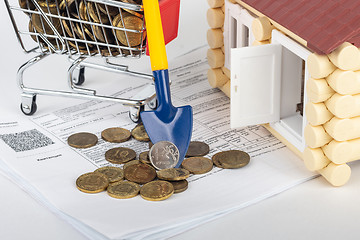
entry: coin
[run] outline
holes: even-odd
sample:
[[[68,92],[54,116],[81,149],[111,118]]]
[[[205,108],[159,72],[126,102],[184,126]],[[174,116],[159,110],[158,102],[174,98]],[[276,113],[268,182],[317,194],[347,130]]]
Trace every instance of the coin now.
[[[108,15],[112,17],[117,16],[115,15],[119,14],[119,9],[116,7],[102,4],[98,4],[99,10],[104,14]]]
[[[143,184],[147,183],[151,181],[156,177],[156,172],[155,170],[152,166],[145,164],[140,163],[142,164],[137,164],[131,165],[125,168],[124,171],[125,178],[130,181],[141,184]]]
[[[111,56],[116,56],[120,54],[119,50],[117,48],[111,47],[113,48],[102,46],[100,46],[101,55],[106,57]],[[110,52],[109,50],[110,48]]]
[[[133,130],[132,128],[131,134],[136,140],[141,141],[146,141],[146,142],[150,141],[150,139],[147,133],[143,124],[141,124],[137,125]]]
[[[179,160],[179,151],[177,147],[173,143],[166,141],[162,141],[155,143],[152,147],[149,152],[149,156],[151,163],[155,168],[159,170],[162,169],[172,168],[176,166]]]
[[[188,187],[188,181],[186,180],[182,180],[178,181],[168,181],[173,185],[174,189],[174,193],[179,193],[185,191]]]
[[[79,6],[79,15],[80,19],[85,21],[89,21],[89,18],[87,12],[87,6],[85,2],[84,1],[80,1]]]
[[[170,168],[168,169],[163,169],[157,172],[157,175],[159,179],[167,180],[172,181],[176,181],[183,180],[189,177],[190,173],[188,170],[179,168]]]
[[[71,147],[78,148],[88,148],[94,146],[98,141],[98,140],[97,136],[91,133],[83,132],[79,132],[81,133],[75,133],[68,137],[68,143]]]
[[[129,12],[129,13],[141,18],[142,16],[143,18],[143,12],[138,12],[125,8],[122,9],[126,11],[128,12]],[[129,0],[121,0],[126,3],[137,4],[135,1]]]
[[[182,163],[182,167],[186,169],[190,172],[194,174],[203,174],[208,172],[212,170],[213,166],[213,163],[211,159],[204,157],[189,157],[191,158],[184,159]]]
[[[116,15],[112,22],[113,26],[116,27],[120,28],[124,28],[132,31],[117,30],[115,31],[117,39],[123,44],[126,46],[133,47],[140,45],[142,41],[143,41],[145,37],[145,33],[143,30],[143,19],[125,12],[124,13]]]
[[[127,162],[136,158],[136,152],[133,150],[128,148],[120,147],[116,147],[118,148],[113,148],[105,152],[105,159],[110,162],[116,164],[122,164]]]
[[[78,177],[76,181],[76,185],[79,190],[86,193],[97,193],[105,190],[109,184],[109,182],[108,178],[105,174],[97,172],[89,172],[91,173],[86,173]]]
[[[32,1],[33,0],[19,0],[19,6],[24,9],[35,10],[36,8]]]
[[[246,166],[249,162],[250,160],[250,156],[245,152],[238,150],[228,150],[230,151],[225,151],[217,153],[212,157],[213,162],[217,167],[222,168],[228,169],[239,168]]]
[[[130,131],[126,129],[117,127],[113,127],[115,128],[109,128],[102,131],[101,136],[104,140],[110,142],[115,143],[119,143],[124,142],[130,139],[131,135]]]
[[[203,156],[209,153],[210,147],[209,149],[209,145],[203,142],[197,141],[191,141],[188,148],[186,155],[186,157],[192,157]]]
[[[94,22],[99,23],[105,24],[109,23],[109,18],[107,14],[105,14],[98,9],[98,5],[96,6],[94,2],[87,1],[87,9],[90,16],[93,20]]]
[[[99,172],[105,174],[108,178],[110,183],[116,182],[124,179],[124,174],[122,169],[118,167],[107,166],[95,170],[95,172]]]
[[[146,152],[142,152],[139,154],[139,158],[140,162],[147,164],[151,164],[149,157],[149,151],[144,151]]]
[[[141,161],[137,160],[134,160],[130,161],[124,164],[123,169],[127,168],[129,166],[136,164],[141,164]]]
[[[31,16],[31,21],[33,26],[36,30],[38,32],[44,34],[53,35],[55,34],[53,30],[52,30],[50,26],[40,14],[40,12],[38,13],[33,13]],[[58,18],[56,18],[52,17],[54,18],[50,18],[50,20],[57,31],[61,34],[62,34],[62,31],[60,21]]]
[[[108,195],[114,198],[123,199],[131,198],[137,196],[140,190],[140,186],[137,184],[132,182],[126,181],[118,181],[120,182],[113,183],[108,186],[107,191]]]
[[[115,38],[113,34],[111,29],[109,28],[97,26],[94,26],[94,34],[97,39],[101,42],[106,43],[113,43],[115,42]]]
[[[170,182],[158,180],[157,181],[153,181],[146,184],[140,189],[140,196],[146,200],[153,201],[159,201],[164,200],[168,198],[174,193],[174,189],[172,184]]]

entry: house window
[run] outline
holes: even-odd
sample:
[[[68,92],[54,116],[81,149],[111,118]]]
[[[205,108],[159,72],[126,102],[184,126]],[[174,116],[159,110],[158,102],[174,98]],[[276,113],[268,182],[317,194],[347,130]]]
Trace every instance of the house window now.
[[[230,70],[231,69],[230,64],[230,52],[232,48],[246,47],[250,45],[254,39],[252,35],[249,30],[251,26],[252,22],[254,18],[244,9],[238,4],[233,4],[225,0],[225,12],[224,35],[225,60],[224,66]]]

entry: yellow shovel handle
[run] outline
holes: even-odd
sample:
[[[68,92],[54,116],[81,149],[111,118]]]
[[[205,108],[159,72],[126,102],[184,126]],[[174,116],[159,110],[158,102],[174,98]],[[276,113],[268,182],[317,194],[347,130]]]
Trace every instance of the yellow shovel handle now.
[[[143,0],[144,13],[145,17],[146,28],[148,44],[150,57],[151,65],[153,71],[160,70],[168,69],[168,65],[163,32],[160,13],[159,5],[158,0]]]

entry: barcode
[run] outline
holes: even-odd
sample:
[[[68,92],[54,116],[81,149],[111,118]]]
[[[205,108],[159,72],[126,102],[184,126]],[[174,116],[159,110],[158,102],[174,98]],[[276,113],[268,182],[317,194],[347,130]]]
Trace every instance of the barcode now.
[[[1,139],[10,147],[16,152],[21,152],[36,149],[50,145],[55,143],[51,140],[51,139],[36,129],[35,129],[30,130],[16,133],[0,135],[0,139]]]

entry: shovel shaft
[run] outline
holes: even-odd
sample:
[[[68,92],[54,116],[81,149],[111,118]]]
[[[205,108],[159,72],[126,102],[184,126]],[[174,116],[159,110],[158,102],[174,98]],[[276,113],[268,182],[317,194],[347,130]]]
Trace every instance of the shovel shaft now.
[[[164,38],[162,25],[160,12],[158,0],[143,0],[144,13],[145,17],[147,37],[149,50],[152,69],[154,71],[159,70],[168,69],[168,65]]]
[[[162,115],[162,116],[165,121],[168,120],[172,120],[172,119],[176,113],[176,109],[172,104],[171,100],[171,96],[169,82],[169,77],[168,70],[166,69],[164,70],[159,70],[153,71],[154,80],[155,82],[155,87],[158,103],[157,112]]]

